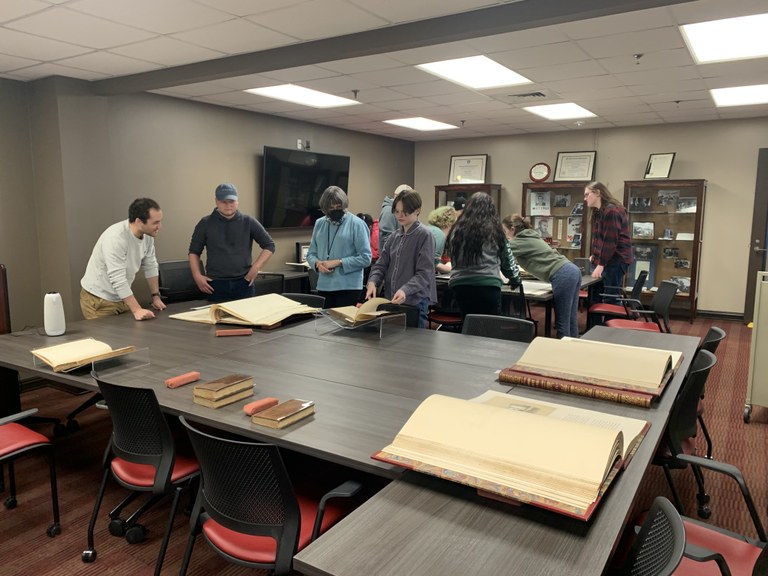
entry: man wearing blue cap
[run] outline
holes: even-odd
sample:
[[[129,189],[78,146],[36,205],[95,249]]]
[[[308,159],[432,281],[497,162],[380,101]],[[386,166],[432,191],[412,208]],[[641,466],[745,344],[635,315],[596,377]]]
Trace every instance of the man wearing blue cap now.
[[[208,296],[209,301],[218,302],[228,301],[255,296],[254,282],[260,270],[275,251],[275,243],[260,222],[248,215],[242,214],[238,209],[238,196],[235,185],[228,183],[218,185],[215,191],[216,207],[211,214],[202,218],[194,230],[189,249],[189,261],[192,274],[199,289]],[[256,260],[252,262],[252,245],[254,241],[260,246],[261,252]],[[206,275],[201,273],[200,257],[204,249],[206,250]]]

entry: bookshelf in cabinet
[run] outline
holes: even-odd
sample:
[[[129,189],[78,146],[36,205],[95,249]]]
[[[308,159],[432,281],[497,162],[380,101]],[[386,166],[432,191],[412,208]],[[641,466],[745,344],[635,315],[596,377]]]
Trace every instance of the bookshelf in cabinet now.
[[[490,195],[498,211],[500,210],[501,188],[501,184],[452,184],[448,185],[435,185],[435,207],[448,205],[452,205],[456,198],[462,196],[467,199],[476,192],[484,192]]]
[[[661,281],[668,280],[676,282],[679,288],[672,308],[686,310],[692,323],[695,317],[697,307],[701,236],[707,184],[706,180],[691,180],[653,180],[625,181],[624,203],[628,211],[630,232],[632,236],[634,261],[627,275],[626,284],[632,286],[636,277],[643,269],[649,271],[643,300],[649,300]]]
[[[589,243],[589,232],[588,213],[583,199],[585,182],[557,182],[555,183],[522,183],[521,213],[530,219],[533,228],[539,231],[544,239],[548,241],[570,260],[584,256]]]

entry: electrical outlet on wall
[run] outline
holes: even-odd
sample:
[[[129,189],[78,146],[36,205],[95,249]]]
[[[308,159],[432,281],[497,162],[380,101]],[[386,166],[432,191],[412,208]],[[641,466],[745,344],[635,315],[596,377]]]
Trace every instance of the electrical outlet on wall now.
[[[298,140],[297,138],[297,149],[299,150],[303,150],[304,146],[303,141],[300,137]]]

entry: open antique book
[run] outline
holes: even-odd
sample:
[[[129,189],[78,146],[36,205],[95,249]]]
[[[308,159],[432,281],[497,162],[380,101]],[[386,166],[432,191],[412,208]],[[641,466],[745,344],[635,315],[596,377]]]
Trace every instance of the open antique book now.
[[[327,313],[337,319],[351,326],[365,322],[390,313],[389,311],[377,309],[379,305],[391,303],[389,299],[377,297],[368,300],[360,306],[346,306],[327,309]]]
[[[271,327],[294,315],[315,313],[319,310],[302,304],[278,294],[267,294],[265,295],[222,303],[213,304],[208,307],[170,315],[169,318],[209,324],[223,323],[228,324],[238,324],[252,326]]]
[[[48,347],[31,350],[34,356],[52,367],[54,372],[67,372],[88,365],[95,361],[121,356],[135,351],[135,346],[130,346],[117,349],[112,349],[108,344],[92,338],[86,338]]]
[[[619,471],[625,467],[650,426],[648,422],[489,390],[473,400],[463,400],[434,394],[422,402],[388,447],[375,454],[373,458],[475,487],[482,493],[532,504],[583,520],[589,519],[600,499]]]
[[[510,367],[500,371],[499,380],[506,382],[648,407],[654,399],[660,396],[665,386],[682,360],[682,352],[663,350],[570,338],[557,339],[535,338],[518,361]]]

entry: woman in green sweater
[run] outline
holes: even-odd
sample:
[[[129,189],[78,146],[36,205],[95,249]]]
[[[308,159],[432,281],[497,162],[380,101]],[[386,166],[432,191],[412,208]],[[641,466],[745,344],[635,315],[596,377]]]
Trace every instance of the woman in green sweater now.
[[[579,291],[581,286],[581,272],[577,266],[551,248],[531,226],[529,221],[517,213],[506,217],[502,221],[512,251],[520,265],[528,272],[539,279],[552,284],[557,338],[568,336],[575,338],[579,337],[578,318]]]

